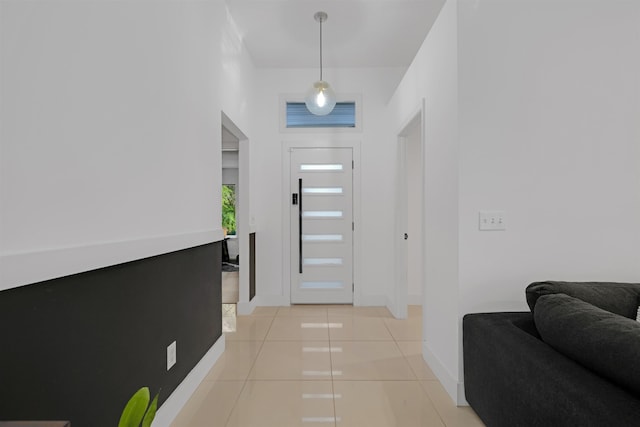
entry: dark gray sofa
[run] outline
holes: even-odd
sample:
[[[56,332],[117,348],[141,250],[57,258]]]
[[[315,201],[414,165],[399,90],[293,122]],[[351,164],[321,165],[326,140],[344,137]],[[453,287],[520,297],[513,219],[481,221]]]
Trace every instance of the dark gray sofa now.
[[[615,427],[640,426],[640,323],[635,321],[640,297],[640,284],[601,283],[537,282],[527,287],[527,300],[533,312],[513,312],[469,314],[463,318],[464,373],[466,400],[488,427],[581,426]]]

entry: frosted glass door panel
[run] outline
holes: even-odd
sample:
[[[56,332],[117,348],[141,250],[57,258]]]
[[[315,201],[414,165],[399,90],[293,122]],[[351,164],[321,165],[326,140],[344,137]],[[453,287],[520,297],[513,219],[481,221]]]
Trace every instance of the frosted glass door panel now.
[[[343,240],[343,235],[337,234],[303,234],[302,238],[303,242],[327,243],[342,242]]]
[[[306,210],[302,212],[302,218],[315,219],[342,219],[344,216],[344,211],[316,210]]]
[[[303,194],[306,196],[312,196],[333,195],[342,195],[344,190],[340,187],[303,187]]]
[[[299,172],[327,172],[342,171],[345,169],[344,164],[340,163],[338,164],[303,164],[299,165]]]

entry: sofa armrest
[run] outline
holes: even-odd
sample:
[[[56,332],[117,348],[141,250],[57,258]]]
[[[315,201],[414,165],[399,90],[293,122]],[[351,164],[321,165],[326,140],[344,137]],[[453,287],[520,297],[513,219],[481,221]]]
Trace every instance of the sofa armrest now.
[[[535,328],[531,313],[490,313],[486,314],[468,314],[463,319],[464,375],[466,399],[487,426],[494,427],[613,426],[637,426],[640,422],[640,399],[595,374],[556,351],[523,328]]]

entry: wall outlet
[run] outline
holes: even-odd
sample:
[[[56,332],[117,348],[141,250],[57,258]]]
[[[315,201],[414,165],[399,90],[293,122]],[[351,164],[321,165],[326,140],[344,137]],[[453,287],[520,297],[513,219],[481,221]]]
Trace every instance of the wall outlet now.
[[[506,230],[506,213],[503,211],[479,211],[479,230],[483,231],[500,230]]]
[[[173,341],[167,348],[167,371],[171,369],[171,367],[175,365],[176,363],[177,358],[176,349],[176,341]]]

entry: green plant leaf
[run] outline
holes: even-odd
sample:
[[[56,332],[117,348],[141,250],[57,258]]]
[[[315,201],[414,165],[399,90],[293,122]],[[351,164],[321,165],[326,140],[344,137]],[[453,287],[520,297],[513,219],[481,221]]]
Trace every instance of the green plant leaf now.
[[[235,234],[236,230],[236,223],[235,200],[235,187],[231,185],[222,185],[222,227],[227,229],[228,234]]]
[[[139,427],[149,404],[150,396],[148,387],[142,387],[131,397],[124,409],[119,422],[118,427]]]
[[[156,413],[159,394],[160,393],[156,394],[147,411],[142,422],[142,427],[150,427],[153,420],[154,420]]]

